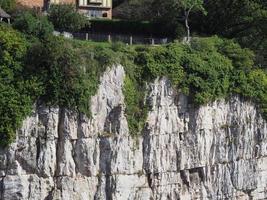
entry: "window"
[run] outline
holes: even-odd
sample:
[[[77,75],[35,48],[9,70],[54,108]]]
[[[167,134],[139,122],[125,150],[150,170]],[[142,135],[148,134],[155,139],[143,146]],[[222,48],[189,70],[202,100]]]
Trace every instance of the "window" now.
[[[102,0],[87,0],[87,5],[94,4],[101,4],[102,2]]]
[[[108,14],[107,13],[103,13],[102,16],[102,17],[107,18]]]
[[[101,18],[102,16],[102,11],[96,10],[89,10],[88,12],[88,16],[91,18]]]

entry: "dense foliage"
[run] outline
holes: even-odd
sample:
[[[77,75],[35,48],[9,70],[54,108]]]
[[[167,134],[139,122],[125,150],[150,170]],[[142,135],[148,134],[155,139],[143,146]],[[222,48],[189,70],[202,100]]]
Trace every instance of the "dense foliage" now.
[[[78,13],[75,6],[70,4],[52,4],[49,9],[48,12],[48,17],[49,19],[53,24],[55,28],[56,29],[60,31],[69,31],[71,32],[78,31],[89,24],[87,17],[82,14]]]
[[[144,100],[146,84],[153,81],[157,77],[168,77],[178,92],[182,92],[189,95],[196,106],[205,104],[220,98],[224,98],[234,93],[241,95],[256,102],[264,115],[267,119],[267,77],[266,72],[259,68],[254,66],[254,55],[249,49],[245,49],[233,41],[216,37],[194,39],[189,46],[181,43],[174,43],[163,46],[127,46],[120,43],[110,44],[92,43],[66,39],[49,35],[41,40],[29,40],[36,42],[30,43],[19,33],[9,27],[0,26],[0,95],[0,145],[8,145],[14,138],[16,129],[21,125],[22,121],[30,112],[34,102],[55,106],[65,107],[90,115],[90,97],[96,93],[101,75],[107,67],[115,63],[120,63],[125,66],[126,76],[123,90],[125,95],[126,113],[131,134],[135,135],[141,132],[144,126],[149,108]]]
[[[11,12],[15,9],[16,5],[16,0],[0,0],[0,7],[6,11],[7,12]]]
[[[267,5],[266,1],[258,0],[206,0],[204,5],[207,11],[207,16],[200,15],[196,15],[197,20],[192,20],[198,30],[200,27],[199,31],[204,32],[211,34],[219,34],[225,37],[238,38],[251,37],[253,34],[255,37],[253,42],[252,39],[254,38],[246,38],[251,40],[250,42],[254,43],[259,39],[266,37],[266,31],[267,9]]]
[[[256,59],[256,63],[263,67],[267,68],[266,44],[267,42],[267,1],[257,0],[206,0],[204,5],[207,11],[207,16],[197,14],[192,18],[192,22],[194,26],[195,31],[211,35],[216,34],[229,38],[234,38],[244,47],[252,49],[257,55]]]
[[[8,27],[0,25],[0,106],[0,145],[4,146],[8,144],[14,140],[15,136],[15,130],[21,125],[22,121],[30,112],[35,99],[40,93],[40,87],[38,83],[34,77],[24,77],[24,61],[26,54],[27,48],[27,44],[26,40],[22,36],[22,35]]]
[[[37,37],[41,39],[44,39],[48,37],[54,31],[53,26],[51,22],[49,22],[46,16],[42,16],[32,12],[28,11],[24,12],[23,12],[18,15],[13,23],[13,27],[18,30],[22,32],[28,36],[32,36]]]
[[[116,2],[122,2],[115,10],[121,14],[120,18],[144,20],[159,22],[162,24],[161,29],[172,27],[173,35],[180,32],[181,23],[185,20],[184,2],[191,4],[197,1],[201,6],[204,2],[203,7],[207,12],[192,12],[189,20],[188,21],[191,25],[191,29],[194,35],[214,35],[214,34],[231,39],[235,39],[244,47],[252,49],[256,54],[256,64],[261,66],[263,68],[267,68],[267,58],[266,54],[267,40],[267,1],[263,0],[206,0],[204,1],[192,0],[125,0],[121,0]],[[128,12],[124,12],[125,9]],[[176,26],[178,30],[175,29]]]
[[[49,37],[44,42],[33,45],[28,54],[27,67],[28,73],[35,75],[41,83],[41,84],[44,89],[43,95],[39,98],[48,105],[57,105],[69,108],[90,115],[90,98],[97,90],[100,76],[107,66],[116,61],[115,60],[111,61],[112,54],[111,50],[99,47],[94,47],[83,45],[82,43],[69,41],[59,37]]]
[[[137,85],[139,84],[137,80],[129,77],[127,75],[124,81],[124,86],[123,90],[125,98],[126,106],[126,112],[128,124],[131,135],[137,135],[143,130],[145,123],[148,111],[148,109],[144,102],[144,89],[145,89],[143,85]]]

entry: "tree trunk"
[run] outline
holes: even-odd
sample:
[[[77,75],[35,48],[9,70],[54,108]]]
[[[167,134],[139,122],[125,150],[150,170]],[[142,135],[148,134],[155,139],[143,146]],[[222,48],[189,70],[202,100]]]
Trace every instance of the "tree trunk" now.
[[[187,35],[186,42],[189,43],[190,41],[190,28],[188,22],[189,15],[189,11],[185,11],[185,26],[187,30]]]

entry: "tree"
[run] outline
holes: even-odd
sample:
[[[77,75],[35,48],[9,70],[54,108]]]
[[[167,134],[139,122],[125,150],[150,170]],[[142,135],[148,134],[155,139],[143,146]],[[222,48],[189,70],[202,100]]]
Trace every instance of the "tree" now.
[[[1,43],[0,50],[0,81],[9,84],[13,82],[17,73],[19,73],[22,69],[22,67],[21,62],[26,52],[26,44],[27,44],[24,38],[17,32],[9,27],[4,25],[0,25],[0,45]]]
[[[13,24],[13,27],[18,30],[26,34],[31,35],[37,37],[41,39],[44,39],[48,37],[48,35],[52,34],[53,30],[54,30],[53,25],[51,22],[49,22],[46,16],[42,16],[40,15],[34,14],[28,11],[26,11],[19,15],[15,20]]]
[[[203,6],[203,0],[180,0],[179,2],[182,9],[183,9],[184,15],[184,20],[185,26],[187,30],[187,40],[185,41],[189,42],[190,40],[190,27],[188,22],[190,13],[193,11],[200,11],[205,14],[206,14],[206,11],[204,7]]]
[[[194,13],[191,17],[192,21],[191,25],[194,30],[200,33],[203,33],[207,35],[212,35],[216,34],[228,38],[235,38],[243,47],[247,47],[254,50],[257,53],[256,58],[256,62],[263,67],[267,68],[267,56],[265,52],[267,40],[267,1],[257,0],[205,0],[204,6],[208,14],[205,16]]]
[[[152,13],[153,11],[151,8],[151,3],[153,3],[153,0],[131,0],[123,1],[119,0],[121,1],[114,1],[118,3],[119,2],[120,3],[118,6],[113,9],[113,14],[114,14],[116,18],[130,20],[149,20],[151,15],[151,11]]]
[[[219,34],[225,37],[229,37],[233,38],[245,32],[250,32],[252,27],[253,28],[257,27],[261,25],[260,29],[266,29],[264,25],[266,23],[267,11],[267,5],[266,1],[256,0],[206,0],[204,6],[208,13],[206,16],[196,15],[191,17],[197,21],[195,25],[196,28],[202,28],[198,31],[205,32],[211,34]]]
[[[48,18],[53,24],[55,28],[56,29],[60,31],[71,31],[69,32],[77,31],[86,26],[89,25],[89,21],[85,15],[78,13],[74,5],[68,4],[53,4],[48,11]]]
[[[185,24],[187,35],[187,42],[190,37],[189,16],[192,12],[196,12],[200,11],[202,14],[206,14],[206,10],[205,10],[203,5],[205,0],[167,0],[169,1],[163,0],[129,0],[122,3],[120,7],[114,9],[117,15],[119,13],[122,18],[127,19],[131,19],[146,20],[153,21],[157,23],[160,23],[162,28],[165,29],[172,30],[169,35],[178,36],[184,35],[184,31],[181,25],[183,23]],[[135,14],[138,13],[138,15]]]
[[[11,12],[15,9],[16,5],[16,0],[0,0],[0,7],[6,11],[7,12]]]

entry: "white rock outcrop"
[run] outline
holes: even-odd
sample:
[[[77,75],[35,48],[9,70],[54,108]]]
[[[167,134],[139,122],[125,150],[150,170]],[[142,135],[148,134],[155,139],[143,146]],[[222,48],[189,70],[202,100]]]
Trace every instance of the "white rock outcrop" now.
[[[63,108],[53,108],[38,106],[29,117],[25,120],[21,129],[17,131],[17,139],[9,148],[0,150],[0,199],[7,200],[149,200],[234,199],[238,200],[267,199],[267,123],[263,119],[253,103],[247,102],[236,96],[228,99],[214,102],[199,108],[192,105],[187,97],[175,92],[167,79],[159,79],[149,86],[146,98],[150,108],[144,133],[138,137],[130,137],[126,118],[124,114],[125,106],[122,90],[125,73],[122,66],[116,66],[104,73],[97,93],[91,100],[91,107],[92,115],[91,119]]]

